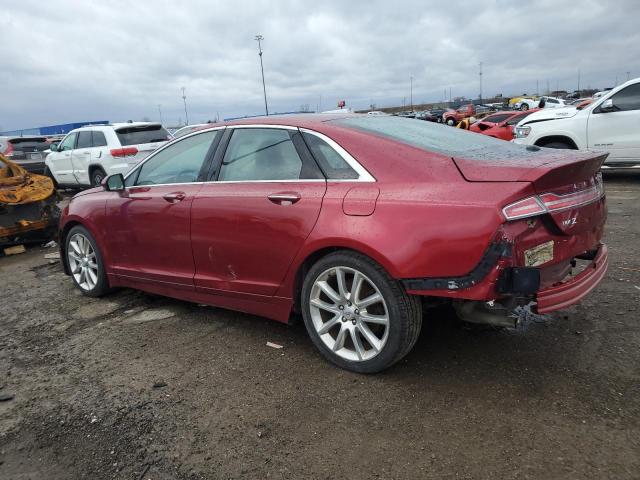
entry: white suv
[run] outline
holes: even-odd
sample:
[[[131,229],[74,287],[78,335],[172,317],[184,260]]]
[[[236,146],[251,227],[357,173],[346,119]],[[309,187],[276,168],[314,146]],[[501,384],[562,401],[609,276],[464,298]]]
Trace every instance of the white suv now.
[[[118,124],[86,126],[72,131],[57,145],[52,145],[51,152],[45,159],[46,166],[45,173],[53,178],[59,186],[99,185],[106,176],[116,173],[124,174],[155,150],[171,139],[170,134],[159,123],[134,122]]]
[[[640,77],[620,85],[581,109],[571,107],[549,110],[544,109],[533,113],[518,123],[514,131],[515,143],[565,149],[595,149],[607,151],[609,154],[602,169],[613,168],[617,169],[640,168]]]

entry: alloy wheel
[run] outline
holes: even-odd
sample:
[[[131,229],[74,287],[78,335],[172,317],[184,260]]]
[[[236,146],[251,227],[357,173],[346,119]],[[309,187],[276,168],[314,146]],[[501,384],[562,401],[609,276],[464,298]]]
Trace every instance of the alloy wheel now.
[[[340,266],[327,269],[317,277],[311,289],[309,305],[312,323],[319,337],[327,348],[340,357],[347,360],[359,362],[372,359],[382,351],[389,334],[389,312],[385,301],[378,287],[363,273],[353,268]]]
[[[76,233],[71,238],[69,242],[67,256],[70,270],[76,282],[80,288],[86,291],[92,290],[98,282],[98,278],[99,269],[95,251],[89,239],[80,233]]]

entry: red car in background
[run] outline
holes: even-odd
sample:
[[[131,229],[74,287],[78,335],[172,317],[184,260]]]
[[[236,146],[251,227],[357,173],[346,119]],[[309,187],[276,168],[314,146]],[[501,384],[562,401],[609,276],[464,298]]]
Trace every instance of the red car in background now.
[[[537,107],[526,111],[500,111],[492,114],[472,124],[469,128],[470,131],[509,141],[513,140],[513,128],[518,122],[527,116],[539,110]]]
[[[471,104],[466,105],[462,106],[455,110],[449,110],[443,113],[443,122],[450,126],[454,126],[464,119],[471,117],[476,113],[475,105]]]
[[[66,272],[85,296],[102,296],[114,287],[125,287],[246,312],[288,323],[293,312],[301,313],[311,339],[323,356],[340,367],[363,373],[377,372],[399,361],[412,349],[421,330],[423,305],[451,303],[463,320],[514,327],[513,308],[527,306],[540,313],[566,308],[588,294],[601,280],[607,268],[607,247],[601,243],[606,216],[605,198],[599,170],[607,154],[522,146],[428,122],[409,121],[392,116],[307,114],[302,116],[273,116],[235,121],[190,133],[156,150],[127,174],[112,174],[99,186],[77,194],[64,210],[60,223],[61,256]]]

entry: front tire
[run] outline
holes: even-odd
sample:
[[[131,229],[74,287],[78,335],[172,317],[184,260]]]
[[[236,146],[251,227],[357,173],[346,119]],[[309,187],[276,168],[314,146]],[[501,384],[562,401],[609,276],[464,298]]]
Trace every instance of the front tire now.
[[[72,278],[77,288],[85,295],[93,297],[98,297],[102,296],[110,291],[103,260],[101,253],[94,238],[87,229],[77,224],[70,230],[65,241],[65,251],[67,264]]]
[[[364,255],[349,251],[339,251],[325,256],[312,266],[304,280],[302,292],[302,306],[304,322],[313,343],[327,360],[341,368],[360,373],[375,373],[385,369],[402,359],[413,347],[421,330],[422,316],[421,303],[417,297],[408,295],[399,282],[389,276],[381,266]]]
[[[46,176],[52,180],[54,188],[57,190],[58,188],[58,184],[55,178],[51,172],[48,166],[45,166],[45,168],[43,174],[45,176]]]
[[[520,107],[520,110],[523,111],[527,111],[529,109],[529,105],[527,103],[523,103]]]

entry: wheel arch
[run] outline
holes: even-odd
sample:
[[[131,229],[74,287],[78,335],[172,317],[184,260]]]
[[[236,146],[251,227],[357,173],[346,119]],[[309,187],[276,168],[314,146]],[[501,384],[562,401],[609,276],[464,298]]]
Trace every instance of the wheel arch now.
[[[564,143],[568,145],[573,149],[579,150],[576,141],[568,135],[560,134],[558,135],[546,135],[541,137],[537,139],[534,145],[543,147],[550,143],[557,142]]]
[[[58,241],[60,254],[64,272],[67,276],[70,274],[66,254],[66,240],[70,230],[76,226],[81,226],[87,230],[93,237],[97,243],[104,257],[104,248],[99,242],[98,237],[92,228],[92,227],[76,218],[73,218],[69,220],[60,228]]]
[[[306,274],[317,261],[334,252],[341,251],[351,252],[366,256],[377,263],[388,272],[391,277],[398,278],[398,274],[394,270],[390,261],[380,253],[364,245],[348,245],[341,242],[319,246],[306,252],[296,264],[292,277],[291,282],[286,282],[291,284],[289,291],[292,297],[293,303],[292,308],[295,313],[301,313],[301,295],[300,295]]]

